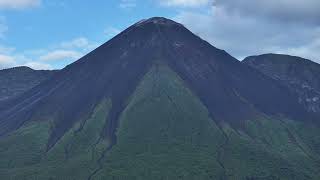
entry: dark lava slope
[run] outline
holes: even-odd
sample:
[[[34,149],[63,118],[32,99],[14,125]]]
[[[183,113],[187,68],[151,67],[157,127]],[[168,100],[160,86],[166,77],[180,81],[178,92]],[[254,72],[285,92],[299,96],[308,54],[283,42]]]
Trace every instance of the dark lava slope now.
[[[56,71],[40,70],[34,70],[28,67],[17,67],[13,68],[1,70],[0,71],[0,101],[16,96],[17,96],[29,90],[44,81],[50,78]]]
[[[268,76],[278,81],[289,88],[291,92],[295,93],[298,100],[309,112],[320,113],[320,65],[316,63],[306,59],[294,56],[285,55],[277,54],[264,54],[264,55],[248,57],[242,62],[258,70]]]
[[[245,120],[253,119],[263,114],[275,116],[279,115],[294,119],[306,119],[311,118],[298,102],[292,93],[283,85],[235,59],[224,51],[216,48],[192,33],[182,25],[164,18],[152,18],[135,24],[84,57],[55,74],[53,78],[47,81],[18,97],[0,104],[0,135],[4,135],[18,128],[28,121],[46,119],[50,118],[53,122],[48,148],[52,147],[66,131],[72,127],[76,122],[81,122],[88,118],[97,104],[104,98],[109,97],[112,101],[112,107],[102,135],[110,141],[112,145],[116,143],[116,137],[115,132],[120,114],[126,106],[126,102],[142,78],[154,63],[163,63],[167,65],[180,76],[194,93],[208,109],[213,119],[217,122],[226,122],[235,127],[241,127]]]

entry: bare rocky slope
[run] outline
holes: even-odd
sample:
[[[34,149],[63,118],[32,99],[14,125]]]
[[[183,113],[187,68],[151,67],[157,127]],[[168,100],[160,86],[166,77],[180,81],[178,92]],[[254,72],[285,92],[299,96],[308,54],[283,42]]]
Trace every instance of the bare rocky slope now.
[[[294,56],[285,55],[277,54],[264,54],[266,55],[252,56],[247,58],[242,62],[258,70],[264,74],[278,81],[282,84],[286,86],[294,93],[298,99],[299,103],[303,105],[309,112],[320,112],[320,65],[307,59],[302,58]]]

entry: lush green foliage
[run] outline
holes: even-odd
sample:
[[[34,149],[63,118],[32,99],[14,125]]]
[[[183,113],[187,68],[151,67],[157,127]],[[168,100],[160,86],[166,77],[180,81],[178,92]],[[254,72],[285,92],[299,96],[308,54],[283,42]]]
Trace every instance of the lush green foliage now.
[[[121,124],[117,135],[118,139],[118,144],[106,155],[104,167],[97,176],[104,177],[101,179],[107,179],[112,177],[130,179],[184,179],[188,178],[205,179],[211,179],[224,173],[217,159],[220,144],[226,141],[219,129],[209,117],[207,110],[193,94],[184,85],[177,75],[163,65],[157,65],[146,76],[131,98],[127,107],[123,113],[120,119]]]
[[[46,152],[46,146],[48,139],[50,128],[50,123],[39,122],[35,122],[22,128],[16,132],[0,141],[0,147],[3,147],[0,152],[0,165],[9,164],[5,167],[1,166],[0,175],[0,179],[73,179],[86,179],[97,164],[97,160],[106,147],[106,142],[102,139],[100,139],[100,134],[104,125],[108,111],[111,105],[110,101],[103,101],[96,109],[91,118],[80,124],[76,124],[74,128],[67,133],[62,138],[50,151]]]
[[[108,151],[108,143],[100,136],[106,122],[108,113],[112,104],[109,100],[105,100],[97,107],[90,119],[75,125],[73,129],[66,133],[52,149],[46,152],[46,146],[50,130],[50,123],[44,121],[27,124],[15,132],[4,138],[0,139],[0,179],[89,179],[127,179],[134,180],[181,179],[185,180],[204,179],[257,179],[262,180],[285,179],[289,180],[320,179],[320,133],[319,128],[307,123],[263,117],[253,120],[248,120],[243,129],[236,130],[225,124],[218,124],[210,117],[206,108],[177,75],[166,66],[158,63],[146,75],[128,101],[127,106],[119,120],[119,127],[117,133],[117,143]]]

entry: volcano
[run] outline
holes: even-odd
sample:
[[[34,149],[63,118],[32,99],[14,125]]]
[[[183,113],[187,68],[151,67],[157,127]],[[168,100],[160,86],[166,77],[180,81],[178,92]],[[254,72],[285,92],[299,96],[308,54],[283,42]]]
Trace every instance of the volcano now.
[[[53,77],[19,96],[0,103],[0,179],[7,179],[96,179],[315,179],[319,178],[320,132],[316,122],[320,113],[308,111],[298,100],[295,93],[282,83],[252,67],[240,62],[224,51],[216,48],[192,33],[182,25],[166,18],[156,17],[136,23],[106,43],[62,70],[55,73]]]

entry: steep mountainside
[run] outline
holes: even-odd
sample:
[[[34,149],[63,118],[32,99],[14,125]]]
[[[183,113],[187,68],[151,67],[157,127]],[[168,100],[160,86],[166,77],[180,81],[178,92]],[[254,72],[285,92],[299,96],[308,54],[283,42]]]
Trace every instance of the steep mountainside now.
[[[39,71],[26,67],[16,67],[14,68],[0,70],[0,101],[3,100],[16,96],[17,96],[29,90],[39,84],[43,81],[46,80],[52,76],[55,72],[56,71],[42,71],[44,70]]]
[[[237,60],[224,51],[216,48],[196,36],[179,23],[163,18],[153,18],[136,23],[108,42],[69,66],[55,74],[52,78],[18,97],[0,103],[0,179],[7,179],[108,179],[232,179],[318,179],[320,175],[320,130],[313,122],[320,117],[317,112],[308,112],[298,101],[294,94],[284,85]]]
[[[275,54],[266,54],[264,55],[247,57],[243,62],[248,65],[258,70],[268,76],[280,82],[284,85],[288,87],[292,92],[297,94],[297,97],[300,103],[310,112],[320,112],[320,65],[309,60],[298,57],[285,55]]]

